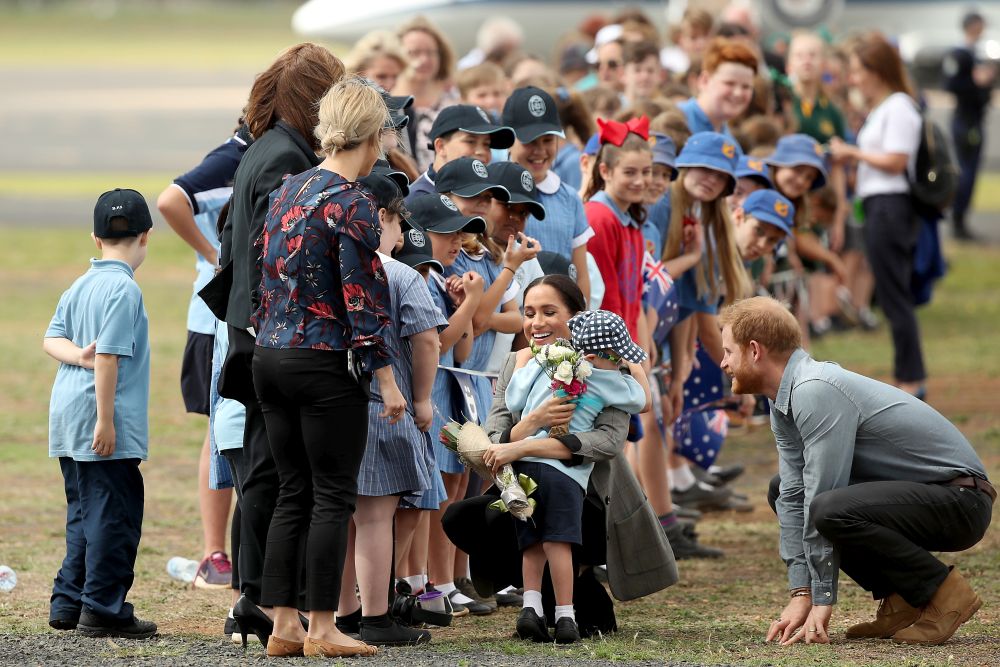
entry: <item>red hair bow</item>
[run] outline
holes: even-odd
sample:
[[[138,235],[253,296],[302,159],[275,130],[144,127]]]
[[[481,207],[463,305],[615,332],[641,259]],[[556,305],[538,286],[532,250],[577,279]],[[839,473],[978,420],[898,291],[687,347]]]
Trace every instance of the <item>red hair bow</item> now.
[[[644,141],[649,139],[649,118],[644,115],[637,118],[631,119],[625,123],[597,118],[599,144],[609,144],[621,146],[630,132],[640,136]]]

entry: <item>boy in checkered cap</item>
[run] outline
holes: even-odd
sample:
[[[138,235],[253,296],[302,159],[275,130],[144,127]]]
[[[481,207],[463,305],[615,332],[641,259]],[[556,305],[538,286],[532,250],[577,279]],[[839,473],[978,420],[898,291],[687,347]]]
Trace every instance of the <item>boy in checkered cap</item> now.
[[[517,620],[517,633],[522,638],[540,642],[551,641],[543,613],[540,588],[544,566],[548,561],[555,591],[555,642],[572,643],[580,639],[572,601],[573,564],[572,545],[582,545],[582,520],[583,504],[593,463],[573,465],[560,460],[527,456],[513,462],[514,470],[532,478],[539,485],[532,497],[538,503],[530,522],[515,522],[519,547],[522,552],[522,569],[525,589],[524,606]],[[576,406],[568,426],[570,434],[593,430],[598,414],[610,405],[631,414],[641,412],[649,402],[646,391],[632,376],[621,370],[628,362],[639,363],[645,359],[645,353],[631,338],[623,319],[612,311],[582,311],[568,321],[573,346],[592,364],[585,392],[571,400]],[[528,413],[552,397],[552,381],[534,359],[513,373],[505,393],[507,407],[513,413]],[[546,429],[541,429],[528,439],[549,437]]]

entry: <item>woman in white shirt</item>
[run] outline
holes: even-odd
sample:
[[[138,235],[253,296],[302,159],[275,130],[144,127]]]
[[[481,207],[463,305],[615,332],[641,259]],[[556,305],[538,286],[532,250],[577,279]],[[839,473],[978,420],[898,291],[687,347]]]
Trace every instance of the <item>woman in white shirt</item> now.
[[[835,159],[858,161],[856,193],[863,201],[866,243],[874,275],[877,299],[890,323],[894,348],[894,374],[897,386],[923,399],[925,392],[924,382],[926,377],[919,333],[910,286],[913,254],[919,231],[919,220],[912,207],[908,174],[913,170],[922,132],[922,119],[910,90],[903,64],[894,47],[878,32],[863,36],[855,42],[850,57],[850,75],[852,84],[859,90],[871,110],[858,136],[857,146],[849,145],[835,137],[831,141],[831,153]]]

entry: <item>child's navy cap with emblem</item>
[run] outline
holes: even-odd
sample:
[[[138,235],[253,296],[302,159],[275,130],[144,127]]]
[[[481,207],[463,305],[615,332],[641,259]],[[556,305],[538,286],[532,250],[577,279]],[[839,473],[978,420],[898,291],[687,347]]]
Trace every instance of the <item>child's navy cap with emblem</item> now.
[[[671,168],[671,180],[675,180],[677,176],[676,161],[676,147],[673,140],[667,135],[655,132],[651,132],[648,140],[652,149],[653,164],[660,164]]]
[[[491,177],[486,165],[478,159],[472,157],[464,156],[448,162],[437,171],[434,184],[437,193],[450,193],[459,197],[474,197],[488,190],[494,197],[502,202],[507,202],[510,197],[510,191]]]
[[[744,201],[742,207],[745,215],[779,228],[787,235],[791,234],[794,223],[795,208],[792,202],[775,190],[766,189],[755,191],[749,194]]]
[[[759,181],[770,189],[774,187],[769,174],[769,170],[763,158],[741,155],[735,174],[737,179],[744,178],[751,178]]]
[[[700,167],[720,172],[729,177],[729,182],[721,196],[731,195],[735,187],[735,173],[742,151],[733,138],[716,132],[705,131],[693,134],[687,141],[677,158],[676,163],[677,168]]]
[[[824,150],[820,144],[811,136],[799,133],[781,137],[777,143],[774,152],[764,160],[768,165],[779,167],[812,166],[817,169],[818,175],[812,184],[811,190],[819,189],[825,185],[827,177],[827,167]]]
[[[399,261],[413,268],[422,265],[429,265],[439,273],[444,273],[444,269],[440,262],[433,258],[430,241],[422,231],[411,227],[404,230],[402,235],[403,245],[394,258]]]
[[[544,135],[549,134],[565,138],[554,100],[545,90],[532,86],[514,89],[505,103],[502,114],[502,122],[513,128],[517,138],[521,143],[527,144]]]
[[[433,143],[435,139],[445,134],[456,131],[461,131],[473,134],[490,136],[490,147],[496,149],[507,149],[513,145],[515,134],[511,127],[497,125],[484,110],[474,105],[459,104],[446,107],[440,111],[434,121],[428,136],[429,140],[428,148],[433,150]]]
[[[514,162],[503,161],[492,163],[487,167],[491,180],[505,187],[510,194],[509,204],[525,204],[536,219],[541,220],[545,219],[545,208],[538,200],[538,190],[534,179],[529,170]]]
[[[646,359],[646,353],[632,339],[622,318],[613,312],[604,310],[588,310],[577,314],[568,321],[568,326],[574,347],[585,354],[594,354],[609,351],[632,363],[639,363]]]
[[[461,231],[476,234],[485,232],[486,226],[485,220],[480,216],[466,216],[461,213],[456,204],[445,194],[427,194],[411,200],[408,206],[411,215],[408,221],[411,226],[421,231],[448,234]]]
[[[152,218],[147,204],[143,196],[135,190],[117,188],[100,195],[94,208],[94,235],[98,238],[121,238],[137,236],[152,228]],[[124,219],[126,224],[122,225],[118,224],[112,225],[112,221],[119,218]]]
[[[388,208],[394,201],[399,200],[408,193],[408,186],[404,183],[401,188],[396,174],[402,173],[393,171],[387,162],[384,166],[377,162],[368,175],[358,179],[360,183],[367,187],[372,192],[377,208]],[[405,223],[407,214],[404,207],[402,212],[403,222]],[[405,182],[405,173],[403,176]]]

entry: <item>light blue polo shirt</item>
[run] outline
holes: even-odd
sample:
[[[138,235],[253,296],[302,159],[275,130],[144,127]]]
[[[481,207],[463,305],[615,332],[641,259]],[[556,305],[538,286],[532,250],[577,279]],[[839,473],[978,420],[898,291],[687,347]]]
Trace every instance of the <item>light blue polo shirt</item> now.
[[[122,261],[92,259],[90,270],[78,279],[61,297],[54,315],[45,334],[45,338],[66,338],[83,348],[96,341],[97,354],[112,354],[120,357],[114,403],[115,451],[108,457],[100,457],[91,450],[97,415],[95,371],[74,365],[60,364],[52,390],[49,413],[49,457],[71,457],[77,461],[99,461],[113,459],[148,459],[149,350],[147,317],[141,292],[130,266]]]
[[[705,131],[720,133],[728,137],[732,137],[728,124],[724,124],[720,129],[716,129],[712,124],[707,115],[697,102],[696,97],[692,97],[687,100],[678,104],[678,108],[684,113],[689,129],[692,134]]]

